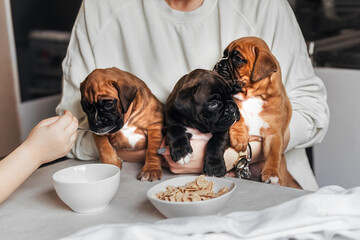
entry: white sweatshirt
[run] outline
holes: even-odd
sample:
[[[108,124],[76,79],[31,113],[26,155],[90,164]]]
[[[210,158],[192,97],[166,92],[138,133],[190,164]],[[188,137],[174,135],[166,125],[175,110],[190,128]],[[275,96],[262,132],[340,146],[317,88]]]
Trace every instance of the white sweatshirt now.
[[[67,54],[63,62],[63,93],[61,101],[56,110],[60,115],[66,110],[70,110],[79,120],[80,126],[87,126],[86,114],[81,110],[79,85],[91,71],[97,68],[115,67],[132,73],[142,79],[159,99],[164,102],[178,80],[185,74],[197,68],[211,69],[221,57],[223,51],[230,42],[238,38],[248,36],[256,36],[265,40],[280,64],[284,83],[293,108],[293,113],[290,125],[290,140],[286,154],[289,170],[302,187],[309,190],[317,190],[317,184],[308,163],[304,148],[320,143],[326,132],[329,120],[329,112],[326,100],[326,90],[322,81],[315,76],[299,26],[291,9],[286,0],[205,0],[201,7],[191,12],[182,12],[171,9],[164,0],[84,0],[73,28]],[[75,144],[68,157],[86,160],[98,158],[98,153],[92,137],[90,133],[80,131]]]

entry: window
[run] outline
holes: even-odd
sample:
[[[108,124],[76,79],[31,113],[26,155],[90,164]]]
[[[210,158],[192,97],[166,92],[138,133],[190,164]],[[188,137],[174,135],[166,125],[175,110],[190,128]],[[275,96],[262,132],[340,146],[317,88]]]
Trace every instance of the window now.
[[[324,67],[347,68],[356,69],[360,69],[360,0],[288,0],[293,9],[303,33],[308,46],[309,53],[313,61],[313,66]]]

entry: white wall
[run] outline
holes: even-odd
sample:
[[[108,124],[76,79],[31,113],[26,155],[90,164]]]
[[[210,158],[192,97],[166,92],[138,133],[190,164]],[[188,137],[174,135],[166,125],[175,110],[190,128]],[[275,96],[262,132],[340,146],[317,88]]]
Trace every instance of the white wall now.
[[[329,68],[315,68],[316,74],[323,80],[328,92],[328,102],[330,109],[330,122],[328,131],[322,143],[314,147],[314,169],[315,175],[320,186],[335,184],[348,188],[356,186],[360,186],[360,98],[360,70],[335,69]]]

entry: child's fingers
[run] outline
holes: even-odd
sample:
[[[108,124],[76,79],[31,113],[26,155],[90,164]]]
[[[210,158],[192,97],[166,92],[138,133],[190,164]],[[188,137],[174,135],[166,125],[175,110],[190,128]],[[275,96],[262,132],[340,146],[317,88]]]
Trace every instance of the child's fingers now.
[[[64,130],[66,132],[64,133],[70,134],[74,134],[72,133],[77,132],[78,125],[78,121],[76,117],[73,117],[71,123],[70,121],[69,125],[66,126]]]
[[[65,111],[65,114],[58,119],[54,124],[56,124],[56,127],[63,129],[65,129],[73,120],[73,116],[70,111]]]
[[[226,176],[229,177],[236,177],[236,175],[234,171],[233,170],[229,170],[231,171],[228,171]]]
[[[53,116],[55,117],[48,118],[41,121],[37,126],[40,127],[44,126],[49,125],[57,121],[60,117],[58,116]]]

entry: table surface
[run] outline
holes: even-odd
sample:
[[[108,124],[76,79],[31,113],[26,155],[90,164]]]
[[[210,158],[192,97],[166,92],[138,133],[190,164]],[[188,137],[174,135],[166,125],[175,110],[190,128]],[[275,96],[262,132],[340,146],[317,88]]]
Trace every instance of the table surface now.
[[[155,208],[146,197],[146,193],[148,189],[159,182],[141,182],[135,179],[142,166],[143,165],[135,163],[124,163],[121,171],[120,184],[119,189],[114,198],[106,208],[98,213],[86,214],[75,213],[59,199],[52,184],[52,176],[56,171],[68,167],[81,164],[94,163],[93,161],[81,161],[69,159],[39,169],[4,202],[0,206],[0,239],[56,239],[70,235],[84,228],[96,225],[110,223],[124,223],[145,222],[149,223],[166,218],[160,213]],[[309,193],[310,192],[306,191],[256,182],[233,178],[229,178],[238,184],[236,190],[226,206],[219,214],[224,215],[236,211],[243,211],[260,210]],[[163,179],[164,180],[180,176],[172,174],[165,169]]]

